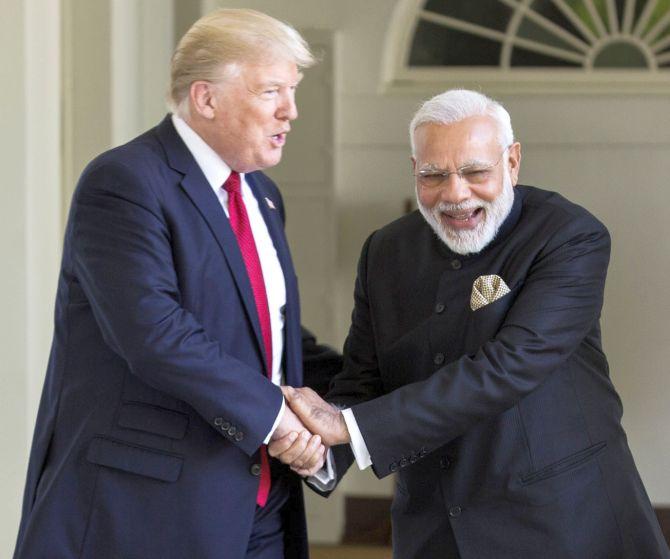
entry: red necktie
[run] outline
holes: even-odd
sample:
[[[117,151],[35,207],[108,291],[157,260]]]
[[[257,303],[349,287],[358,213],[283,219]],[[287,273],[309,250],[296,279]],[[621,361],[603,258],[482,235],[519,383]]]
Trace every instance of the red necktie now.
[[[240,175],[233,170],[223,186],[228,194],[228,205],[230,225],[236,237],[246,268],[253,292],[266,354],[267,368],[266,374],[271,380],[272,376],[272,341],[270,316],[264,279],[261,265],[248,216],[241,193],[241,186]],[[261,469],[260,482],[257,497],[257,504],[262,507],[266,504],[271,484],[269,463],[266,446],[262,445],[260,450],[261,458]]]

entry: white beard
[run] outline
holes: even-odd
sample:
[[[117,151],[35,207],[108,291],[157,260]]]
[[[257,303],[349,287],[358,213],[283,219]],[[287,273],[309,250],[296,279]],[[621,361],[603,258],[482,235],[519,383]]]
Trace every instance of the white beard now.
[[[452,204],[441,202],[432,208],[425,207],[418,198],[418,191],[416,191],[418,207],[421,213],[441,241],[445,243],[450,250],[458,254],[466,255],[480,252],[494,239],[500,227],[510,213],[514,200],[514,192],[510,173],[505,169],[503,180],[503,187],[501,193],[491,202],[487,202],[474,197],[461,204]],[[457,230],[447,227],[441,219],[442,212],[459,212],[465,210],[474,210],[479,207],[483,209],[484,215],[482,220],[473,230]]]

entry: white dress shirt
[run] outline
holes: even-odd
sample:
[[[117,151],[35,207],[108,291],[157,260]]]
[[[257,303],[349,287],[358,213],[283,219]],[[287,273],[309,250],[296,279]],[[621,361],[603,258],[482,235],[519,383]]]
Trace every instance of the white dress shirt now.
[[[272,382],[278,386],[282,384],[282,371],[281,367],[284,342],[284,316],[282,309],[286,303],[286,289],[284,276],[272,239],[260,210],[258,202],[246,180],[244,174],[240,174],[241,184],[241,194],[245,205],[261,265],[266,291],[270,316],[272,340]],[[172,114],[172,121],[178,134],[196,161],[216,195],[227,217],[228,215],[228,193],[224,190],[223,185],[232,170],[209,145],[180,117]],[[271,430],[264,441],[266,445],[283,416],[285,404],[283,403]]]

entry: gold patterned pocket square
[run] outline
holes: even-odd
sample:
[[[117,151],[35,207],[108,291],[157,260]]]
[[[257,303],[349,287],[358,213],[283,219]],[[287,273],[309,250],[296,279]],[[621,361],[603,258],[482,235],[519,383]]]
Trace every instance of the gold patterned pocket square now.
[[[478,277],[473,284],[470,303],[471,309],[474,311],[487,305],[495,301],[510,292],[509,288],[501,277],[496,275],[487,275]]]

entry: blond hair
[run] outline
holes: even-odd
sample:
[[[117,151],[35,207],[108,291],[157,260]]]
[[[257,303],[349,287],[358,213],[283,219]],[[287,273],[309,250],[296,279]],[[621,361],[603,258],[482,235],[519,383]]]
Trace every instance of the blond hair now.
[[[180,40],[172,57],[170,86],[167,101],[171,111],[182,116],[188,115],[189,90],[192,83],[201,80],[217,83],[230,76],[239,64],[270,62],[277,60],[291,60],[301,69],[314,65],[315,59],[306,42],[296,30],[289,25],[258,11],[246,9],[219,9],[197,20]]]

